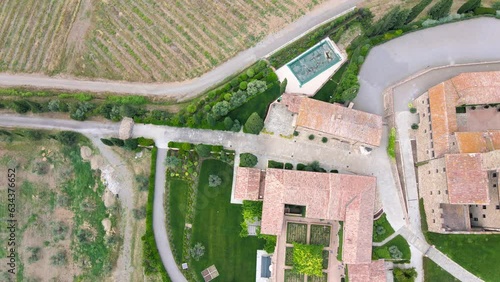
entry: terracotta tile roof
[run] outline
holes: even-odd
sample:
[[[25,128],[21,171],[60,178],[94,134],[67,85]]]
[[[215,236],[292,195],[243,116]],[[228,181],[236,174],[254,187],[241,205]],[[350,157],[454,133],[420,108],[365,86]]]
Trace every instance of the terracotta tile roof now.
[[[488,131],[486,132],[456,132],[455,135],[458,147],[460,153],[482,153],[498,149],[500,149],[500,131]]]
[[[382,119],[380,116],[352,109],[347,108],[337,104],[332,104],[308,98],[304,98],[301,103],[296,125],[302,127],[321,132],[352,141],[379,147],[382,133]]]
[[[234,192],[234,198],[240,200],[258,200],[259,193],[261,172],[260,169],[254,168],[238,167],[236,172],[236,176]]]
[[[454,87],[458,93],[459,98],[457,101],[457,105],[461,105],[466,104],[470,105],[479,104],[492,104],[500,102],[500,71],[495,72],[474,72],[461,74],[451,79]]]
[[[446,90],[450,90],[449,83],[441,83],[429,89],[429,100],[432,129],[432,136],[434,152],[436,157],[442,156],[444,154],[448,151],[450,134],[456,131],[456,123],[455,105],[449,101],[450,97],[447,97]]]
[[[384,260],[377,260],[370,263],[362,264],[354,264],[348,265],[349,281],[354,282],[386,282],[386,272]]]
[[[345,221],[344,241],[347,246],[343,251],[344,260],[348,263],[371,262],[371,247],[373,227],[373,217],[376,186],[376,181],[374,177],[364,176],[297,171],[274,169],[267,169],[266,176],[261,231],[264,234],[280,235],[283,227],[285,204],[299,205],[307,207],[305,217],[310,218]]]
[[[281,103],[287,106],[288,110],[294,113],[298,113],[300,108],[301,103],[304,98],[306,98],[306,96],[298,94],[294,94],[286,93],[281,96],[282,98]]]
[[[487,171],[483,170],[482,163],[481,154],[450,154],[445,156],[446,173],[450,204],[489,204],[490,200],[489,193]]]

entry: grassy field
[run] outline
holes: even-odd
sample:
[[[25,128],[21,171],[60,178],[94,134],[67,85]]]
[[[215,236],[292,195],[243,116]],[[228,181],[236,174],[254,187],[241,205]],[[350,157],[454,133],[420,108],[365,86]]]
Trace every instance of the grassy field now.
[[[384,245],[380,247],[373,247],[373,252],[372,257],[374,260],[379,259],[386,259],[399,261],[402,260],[411,260],[411,254],[410,250],[409,245],[405,239],[400,235],[398,235],[393,239],[388,242]],[[400,256],[395,255],[391,248],[396,248],[400,252]]]
[[[453,235],[447,234],[447,235],[428,232],[426,237],[429,243],[435,246],[453,260],[472,273],[486,281],[498,281],[498,263],[500,260],[500,254],[499,250],[500,242],[500,235]]]
[[[270,103],[277,99],[280,95],[280,87],[278,84],[274,84],[264,92],[256,96],[250,100],[242,106],[237,108],[229,113],[228,116],[234,120],[235,119],[239,120],[241,124],[244,124],[248,118],[253,112],[257,112],[260,117],[264,119],[267,113],[268,107]]]
[[[7,0],[0,3],[0,47],[0,69],[18,72],[39,72],[49,74],[65,73],[78,76],[136,81],[179,81],[198,76],[245,49],[255,44],[268,34],[275,32],[302,15],[324,0],[307,0],[269,1],[263,0],[234,2],[229,0],[190,1],[116,0],[101,1],[83,0]]]
[[[233,168],[226,163],[216,160],[205,160],[201,167],[193,228],[193,244],[200,242],[205,248],[205,253],[199,261],[194,261],[191,266],[202,280],[200,272],[211,265],[215,265],[221,275],[217,278],[221,281],[255,281],[256,250],[263,248],[264,241],[253,237],[239,238],[241,220],[242,222],[241,206],[230,204],[230,199]],[[216,174],[222,178],[222,185],[214,189],[208,186],[208,179],[210,174]]]
[[[339,82],[348,65],[349,64],[345,64],[340,67],[332,77],[327,81],[323,87],[319,89],[317,93],[313,96],[313,99],[324,101],[326,102],[330,101],[331,97],[336,89]]]
[[[394,233],[394,230],[388,221],[387,220],[385,212],[378,220],[374,221],[373,226],[373,242],[381,242]]]
[[[427,282],[432,282],[436,281],[443,282],[459,282],[459,280],[454,277],[439,266],[430,259],[428,257],[424,257],[423,259],[424,275],[424,281]]]
[[[183,243],[183,239],[185,227],[185,220],[187,207],[188,195],[188,183],[184,181],[180,180],[170,180],[169,183],[170,195],[169,199],[170,215],[170,221],[172,238],[171,240],[173,243],[172,249],[174,250],[175,259],[178,264],[182,263]]]
[[[5,171],[9,168],[16,168],[17,197],[16,202],[17,210],[15,214],[19,225],[16,240],[19,255],[16,281],[38,281],[42,279],[61,281],[71,277],[79,281],[104,280],[111,275],[116,262],[121,239],[117,226],[120,222],[120,206],[105,207],[102,197],[105,187],[99,179],[99,173],[91,169],[89,163],[82,161],[78,139],[71,147],[62,145],[58,142],[48,137],[48,133],[36,133],[18,130],[7,139],[9,132],[3,130],[0,136],[0,168]],[[106,218],[110,219],[111,227],[116,233],[106,234],[102,222]],[[3,229],[0,233],[0,244],[5,247],[7,234]],[[0,216],[4,217],[3,211],[7,210],[6,203],[0,202]],[[0,278],[3,281],[9,281],[5,271]],[[7,187],[4,179],[0,181],[0,187]],[[88,139],[80,139],[84,144],[89,145]],[[5,262],[3,257],[1,263]]]

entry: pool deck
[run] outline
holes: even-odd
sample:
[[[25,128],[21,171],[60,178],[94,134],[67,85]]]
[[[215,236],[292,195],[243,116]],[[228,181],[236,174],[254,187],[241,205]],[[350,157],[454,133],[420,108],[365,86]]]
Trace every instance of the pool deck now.
[[[309,96],[313,96],[333,75],[347,60],[347,55],[343,52],[341,52],[337,45],[332,41],[328,37],[298,56],[288,63],[277,70],[276,73],[280,81],[283,81],[286,77],[287,81],[287,85],[286,92],[288,93],[305,94]],[[324,70],[303,84],[299,80],[292,71],[289,66],[290,65],[306,56],[316,48],[327,42],[328,42],[334,50],[337,55],[340,56],[340,60],[336,63],[328,68]]]

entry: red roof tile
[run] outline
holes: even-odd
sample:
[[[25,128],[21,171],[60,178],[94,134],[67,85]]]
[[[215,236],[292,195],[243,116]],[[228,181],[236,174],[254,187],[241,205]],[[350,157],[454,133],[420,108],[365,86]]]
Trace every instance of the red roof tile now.
[[[449,154],[445,156],[446,173],[450,204],[489,204],[490,202],[487,171],[483,170],[482,165],[481,154]]]
[[[258,200],[259,193],[261,172],[260,169],[252,168],[238,167],[236,172],[236,176],[234,194],[234,198],[240,200]]]
[[[348,265],[349,281],[354,282],[386,282],[386,272],[385,267],[384,260],[378,260],[370,263],[362,264],[354,264]]]

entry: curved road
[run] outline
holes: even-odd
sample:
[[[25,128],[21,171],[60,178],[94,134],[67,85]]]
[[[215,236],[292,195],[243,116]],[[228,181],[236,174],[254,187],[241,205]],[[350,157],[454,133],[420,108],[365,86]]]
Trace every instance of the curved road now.
[[[500,33],[500,21],[489,18],[483,18],[445,25],[434,28],[412,33],[379,46],[372,49],[361,70],[360,77],[361,86],[359,94],[355,101],[355,108],[383,115],[383,104],[380,96],[385,88],[419,72],[430,67],[453,64],[500,60],[500,38],[491,35]],[[138,126],[134,133],[143,133],[153,137],[157,140],[163,142],[172,138],[188,141],[224,142],[227,146],[235,146],[253,138],[235,134],[186,129],[174,129],[165,127],[145,126]],[[63,121],[38,118],[13,118],[4,116],[0,119],[0,126],[14,126],[76,130],[81,131],[96,131],[102,134],[109,134],[116,129],[117,125],[109,124],[104,125],[90,122],[79,123],[74,121]],[[455,72],[468,69],[464,67],[449,71],[430,73],[409,83],[406,87],[407,91],[401,93],[401,103],[437,81],[453,76]],[[389,220],[396,230],[404,225],[399,208],[393,197],[384,197],[385,193],[380,193],[385,210],[387,208]],[[269,148],[264,147],[275,141],[252,142],[257,145],[256,149],[272,152]],[[276,150],[285,150],[287,146],[283,146],[283,139],[272,147],[279,146]],[[415,236],[416,231],[403,229],[407,237]],[[259,137],[260,140],[273,139],[268,135]],[[160,232],[165,233],[165,229],[161,230],[155,229],[155,237]],[[364,168],[370,170],[379,165],[374,164]],[[452,261],[444,256],[438,257],[443,260]],[[452,269],[448,269],[453,275],[459,275]],[[381,159],[382,165],[386,166],[386,159]],[[350,162],[353,155],[344,160]],[[385,185],[378,185],[382,189],[386,189]],[[299,154],[301,150],[291,152]],[[492,68],[499,65],[493,63]],[[415,244],[420,243],[416,238]]]
[[[43,88],[73,90],[95,92],[128,93],[148,95],[166,95],[179,101],[192,98],[238,71],[248,66],[289,42],[315,26],[331,19],[343,12],[353,7],[362,0],[329,0],[306,14],[277,33],[270,35],[253,47],[239,53],[234,57],[212,70],[197,78],[188,81],[172,83],[134,83],[119,81],[109,81],[101,80],[89,81],[72,78],[51,77],[39,75],[0,73],[0,86],[29,86]]]

